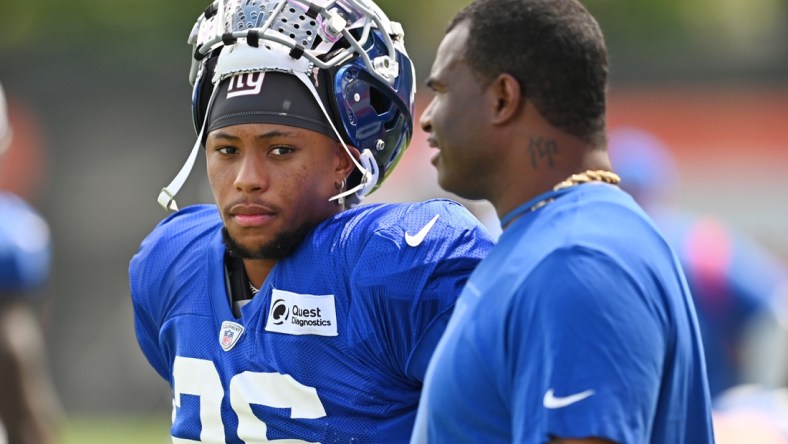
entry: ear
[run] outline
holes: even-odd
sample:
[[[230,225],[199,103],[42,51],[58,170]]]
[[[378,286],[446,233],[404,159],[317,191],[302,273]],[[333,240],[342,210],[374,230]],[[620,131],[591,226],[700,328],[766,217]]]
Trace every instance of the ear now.
[[[337,142],[335,146],[336,162],[335,170],[338,177],[345,178],[351,173],[355,166],[354,162],[352,160],[348,155],[341,143]],[[348,148],[356,160],[360,157],[360,153],[358,149],[352,146],[348,145]]]
[[[511,75],[505,73],[499,75],[490,85],[488,88],[492,96],[493,105],[492,124],[504,124],[516,117],[519,113],[523,99],[521,92],[521,87],[519,81]]]

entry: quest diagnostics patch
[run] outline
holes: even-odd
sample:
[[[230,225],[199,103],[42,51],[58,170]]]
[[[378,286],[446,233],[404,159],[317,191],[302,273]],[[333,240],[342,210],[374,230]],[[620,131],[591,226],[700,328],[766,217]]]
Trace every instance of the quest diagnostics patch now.
[[[335,295],[309,295],[274,289],[271,296],[271,303],[265,331],[294,335],[338,336],[335,304]]]

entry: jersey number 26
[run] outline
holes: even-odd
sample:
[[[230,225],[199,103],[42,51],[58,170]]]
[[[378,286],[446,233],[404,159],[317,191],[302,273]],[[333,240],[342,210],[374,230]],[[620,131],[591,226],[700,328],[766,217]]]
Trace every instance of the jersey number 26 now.
[[[314,387],[304,386],[289,375],[277,373],[243,372],[231,377],[229,388],[229,397],[231,406],[238,418],[237,436],[247,444],[269,443],[282,444],[302,444],[308,441],[293,439],[267,440],[267,425],[253,413],[251,405],[255,404],[277,408],[290,409],[290,418],[316,419],[327,415]],[[225,443],[225,431],[221,413],[221,403],[225,395],[219,375],[213,362],[208,360],[176,356],[173,371],[174,410],[181,407],[181,395],[194,395],[200,397],[200,419],[202,427],[199,441],[173,437],[173,444],[199,443]],[[173,412],[173,424],[177,418]]]

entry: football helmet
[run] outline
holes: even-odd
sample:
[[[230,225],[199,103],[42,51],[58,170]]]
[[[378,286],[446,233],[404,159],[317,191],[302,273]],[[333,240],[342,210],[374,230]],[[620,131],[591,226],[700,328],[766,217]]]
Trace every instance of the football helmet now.
[[[186,179],[204,138],[205,120],[221,81],[237,74],[272,71],[289,73],[300,79],[314,97],[357,169],[348,179],[348,189],[331,199],[348,198],[352,206],[378,188],[393,169],[409,144],[413,130],[413,109],[416,86],[413,66],[404,46],[404,32],[400,24],[392,21],[370,0],[216,0],[198,18],[187,41],[194,49],[189,79],[193,87],[192,104],[194,126],[198,136],[189,158],[179,174],[160,194],[159,203],[166,209],[178,210],[173,198]],[[328,82],[327,93],[319,94],[315,82]],[[355,147],[362,153],[359,159],[353,156],[347,145]]]

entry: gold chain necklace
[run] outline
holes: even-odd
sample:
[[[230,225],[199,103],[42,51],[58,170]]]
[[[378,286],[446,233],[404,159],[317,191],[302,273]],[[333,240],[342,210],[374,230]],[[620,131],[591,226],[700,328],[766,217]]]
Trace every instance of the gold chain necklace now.
[[[563,180],[553,187],[553,191],[569,188],[578,185],[591,182],[602,182],[614,185],[617,185],[621,181],[620,176],[612,172],[603,170],[587,170],[585,172],[574,174]],[[554,200],[554,198],[549,198],[538,202],[529,208],[528,212],[534,211],[546,205]]]
[[[554,186],[553,189],[555,191],[577,185],[590,182],[602,182],[614,185],[617,185],[621,180],[619,176],[613,172],[602,170],[587,170],[586,172],[571,175],[566,179]]]
[[[573,174],[557,184],[553,188],[553,192],[586,183],[595,182],[601,182],[615,185],[619,184],[621,180],[619,176],[613,172],[602,170],[588,170],[581,173]],[[512,222],[524,214],[532,212],[554,201],[554,197],[541,200],[524,211],[520,210],[515,210],[503,219],[501,220],[501,224],[504,229]]]

